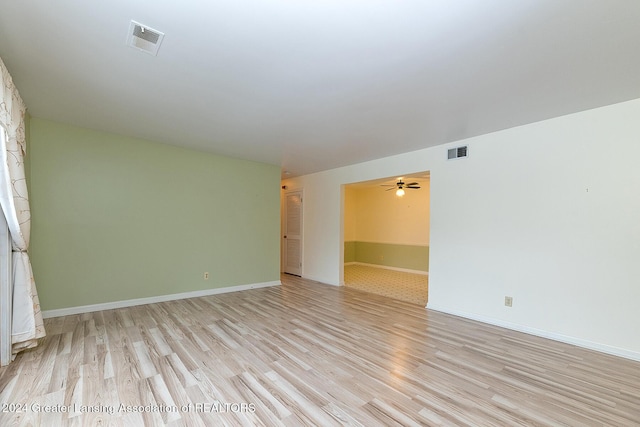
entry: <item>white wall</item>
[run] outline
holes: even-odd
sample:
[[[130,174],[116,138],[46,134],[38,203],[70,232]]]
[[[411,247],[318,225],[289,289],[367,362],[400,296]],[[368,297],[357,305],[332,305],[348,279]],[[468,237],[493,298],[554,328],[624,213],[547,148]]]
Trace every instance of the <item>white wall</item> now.
[[[437,147],[292,179],[286,183],[306,189],[303,276],[335,285],[340,283],[342,252],[342,184],[427,170],[431,171],[430,308],[506,326],[640,360],[640,334],[636,331],[640,321],[640,183],[640,99],[540,122]],[[446,149],[463,143],[469,145],[469,158],[447,162]],[[513,308],[503,307],[505,295],[513,296]]]

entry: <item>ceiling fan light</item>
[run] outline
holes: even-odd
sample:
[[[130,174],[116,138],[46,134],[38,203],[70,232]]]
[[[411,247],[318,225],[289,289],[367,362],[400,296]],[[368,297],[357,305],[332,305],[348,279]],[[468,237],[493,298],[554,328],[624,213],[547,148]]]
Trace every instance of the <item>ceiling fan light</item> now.
[[[405,195],[405,191],[401,188],[400,188],[396,191],[396,195],[399,197],[401,197]]]

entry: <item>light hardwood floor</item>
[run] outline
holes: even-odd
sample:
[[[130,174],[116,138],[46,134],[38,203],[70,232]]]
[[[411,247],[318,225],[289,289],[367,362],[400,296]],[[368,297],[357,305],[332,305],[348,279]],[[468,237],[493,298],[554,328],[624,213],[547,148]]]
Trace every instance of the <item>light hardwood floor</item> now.
[[[428,310],[415,305],[343,287],[335,287],[283,275],[283,286],[65,317],[46,319],[47,337],[36,350],[21,354],[14,363],[0,370],[0,425],[80,425],[175,425],[204,426],[208,425],[323,426],[339,425],[386,426],[444,425],[493,426],[627,426],[640,425],[640,363]],[[72,412],[43,412],[47,409]]]

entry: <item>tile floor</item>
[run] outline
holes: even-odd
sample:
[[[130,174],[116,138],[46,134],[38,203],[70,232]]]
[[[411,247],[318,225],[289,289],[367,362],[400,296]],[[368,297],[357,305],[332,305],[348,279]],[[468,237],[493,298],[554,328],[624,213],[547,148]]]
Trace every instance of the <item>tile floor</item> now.
[[[428,276],[357,264],[344,265],[344,274],[345,286],[376,294],[390,297],[396,299],[420,305],[425,306],[428,300]]]

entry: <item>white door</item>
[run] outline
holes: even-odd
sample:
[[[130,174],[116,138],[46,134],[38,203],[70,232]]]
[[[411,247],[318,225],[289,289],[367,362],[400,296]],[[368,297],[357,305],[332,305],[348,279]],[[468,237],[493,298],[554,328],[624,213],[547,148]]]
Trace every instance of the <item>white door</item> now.
[[[284,253],[284,272],[300,276],[302,271],[302,191],[297,190],[285,193],[285,226],[283,239]]]

